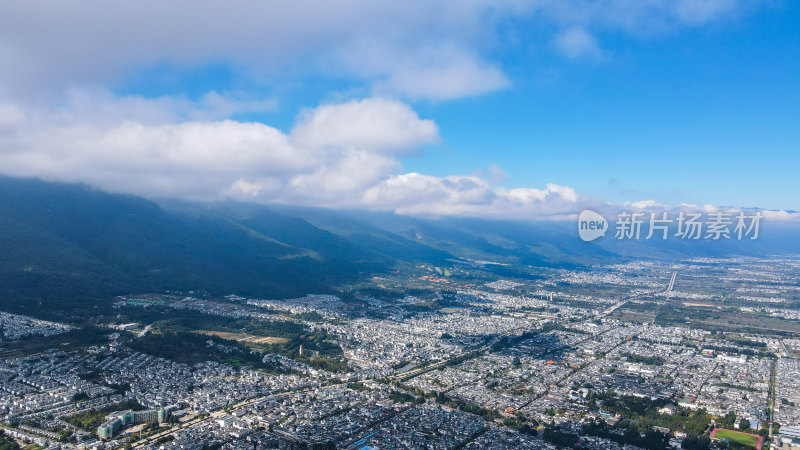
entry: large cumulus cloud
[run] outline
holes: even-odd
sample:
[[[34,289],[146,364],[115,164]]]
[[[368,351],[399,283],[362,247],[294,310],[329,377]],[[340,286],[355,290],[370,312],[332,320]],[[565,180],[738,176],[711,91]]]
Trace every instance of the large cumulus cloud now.
[[[578,205],[580,198],[572,189],[549,184],[545,189],[505,189],[495,185],[498,168],[492,167],[487,178],[470,175],[439,177],[403,172],[399,157],[420,152],[426,146],[440,141],[437,124],[421,117],[406,104],[393,100],[374,98],[327,104],[301,112],[289,133],[262,123],[228,120],[184,120],[189,108],[175,100],[128,98],[116,103],[96,92],[74,94],[70,106],[26,110],[12,104],[0,104],[0,172],[9,175],[34,176],[52,180],[85,182],[106,190],[153,196],[216,200],[226,198],[265,202],[282,202],[321,206],[381,209],[413,214],[491,215],[501,217],[527,217],[568,213]],[[80,110],[105,112],[102,117],[75,114]],[[201,101],[197,108],[211,114],[207,105]]]

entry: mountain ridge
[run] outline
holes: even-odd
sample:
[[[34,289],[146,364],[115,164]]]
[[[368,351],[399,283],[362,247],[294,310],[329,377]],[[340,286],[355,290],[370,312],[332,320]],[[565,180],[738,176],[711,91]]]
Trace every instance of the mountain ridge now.
[[[403,267],[424,263],[443,267],[455,261],[484,260],[507,264],[496,268],[498,275],[518,276],[513,267],[568,267],[613,263],[634,258],[684,258],[702,256],[800,254],[796,228],[776,225],[757,242],[618,241],[608,237],[594,244],[579,241],[573,223],[503,221],[471,218],[403,216],[386,212],[329,209],[282,205],[266,205],[232,202],[201,203],[177,200],[150,200],[130,195],[106,193],[83,185],[54,183],[35,179],[0,177],[0,302],[19,310],[39,303],[74,305],[129,292],[198,290],[216,294],[236,294],[268,298],[300,296],[310,292],[335,293],[340,286]]]

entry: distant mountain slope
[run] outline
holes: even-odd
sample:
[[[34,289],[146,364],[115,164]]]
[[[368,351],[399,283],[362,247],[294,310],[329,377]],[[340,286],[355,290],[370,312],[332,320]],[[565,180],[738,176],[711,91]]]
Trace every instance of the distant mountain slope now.
[[[739,242],[683,241],[676,239],[635,242],[613,240],[613,229],[604,239],[591,243],[579,241],[573,222],[521,222],[458,218],[428,218],[401,216],[384,212],[344,211],[275,205],[269,206],[231,202],[199,203],[176,201],[156,202],[133,196],[109,194],[79,185],[56,184],[37,180],[0,177],[0,301],[6,308],[23,309],[45,303],[90,304],[89,300],[135,291],[164,290],[203,290],[218,294],[234,293],[253,296],[278,298],[316,292],[333,292],[338,285],[422,262],[443,266],[460,258],[513,264],[505,267],[487,266],[505,276],[514,274],[509,267],[532,266],[569,266],[614,263],[631,258],[660,258],[715,257],[737,255],[800,254],[797,225],[778,222],[764,226],[760,240]]]
[[[192,211],[165,211],[156,203],[136,197],[109,194],[79,186],[0,177],[0,299],[11,303],[19,300],[78,301],[125,292],[161,289],[180,290],[198,289],[217,293],[236,292],[249,295],[274,296],[300,295],[310,292],[330,292],[333,286],[386,268],[392,260],[370,252],[330,233],[316,228],[301,219],[272,214],[265,208],[250,217],[228,216],[224,210],[196,214],[204,208],[198,206]]]

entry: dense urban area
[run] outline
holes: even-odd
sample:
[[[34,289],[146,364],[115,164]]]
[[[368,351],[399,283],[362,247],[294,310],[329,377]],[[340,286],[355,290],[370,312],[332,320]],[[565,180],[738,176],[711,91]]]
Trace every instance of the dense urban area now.
[[[409,448],[418,449],[551,448],[633,449],[784,448],[800,447],[800,258],[732,258],[671,261],[652,260],[576,269],[540,269],[526,278],[490,276],[486,261],[458,260],[449,267],[419,266],[348,286],[339,295],[311,293],[295,299],[256,299],[232,295],[217,297],[200,292],[135,293],[113,298],[86,320],[62,322],[0,312],[0,411],[3,421],[0,448],[81,448],[246,449]]]

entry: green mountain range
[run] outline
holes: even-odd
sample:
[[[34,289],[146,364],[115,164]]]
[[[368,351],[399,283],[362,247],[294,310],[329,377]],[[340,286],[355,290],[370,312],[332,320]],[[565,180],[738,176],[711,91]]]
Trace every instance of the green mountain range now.
[[[53,183],[40,180],[0,177],[0,306],[18,311],[45,306],[91,305],[92,301],[130,292],[199,290],[215,294],[235,294],[267,298],[283,298],[315,292],[335,292],[338,286],[413,264],[426,263],[444,267],[456,260],[484,260],[522,266],[568,266],[609,263],[635,257],[661,257],[718,256],[728,254],[800,253],[796,228],[773,227],[772,234],[746,248],[738,243],[633,242],[617,243],[611,238],[596,246],[578,240],[573,223],[551,222],[538,223],[454,218],[410,217],[383,212],[345,211],[278,205],[269,206],[231,202],[201,203],[167,200],[158,202],[134,196],[107,193],[81,185]],[[497,271],[509,270],[498,265]]]

